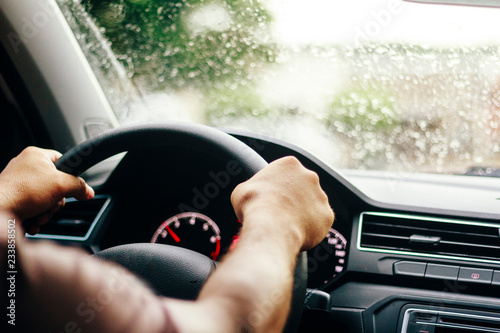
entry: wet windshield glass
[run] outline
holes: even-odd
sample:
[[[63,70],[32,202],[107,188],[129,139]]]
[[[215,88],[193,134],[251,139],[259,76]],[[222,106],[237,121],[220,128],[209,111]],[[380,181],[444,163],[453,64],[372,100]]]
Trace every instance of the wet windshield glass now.
[[[500,19],[500,9],[418,4],[391,0],[336,1],[326,0],[298,1],[266,0],[91,0],[71,1],[59,0],[60,5],[96,74],[121,124],[151,121],[187,120],[214,126],[243,129],[285,140],[306,149],[336,168],[461,174],[465,173],[494,175],[500,167]]]

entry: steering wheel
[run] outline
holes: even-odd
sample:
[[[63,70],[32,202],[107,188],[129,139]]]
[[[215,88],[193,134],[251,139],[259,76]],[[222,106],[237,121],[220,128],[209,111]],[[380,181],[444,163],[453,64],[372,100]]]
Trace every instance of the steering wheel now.
[[[241,169],[241,176],[248,179],[267,165],[266,161],[252,149],[235,138],[221,131],[203,125],[175,123],[177,124],[152,124],[118,128],[86,141],[69,150],[55,163],[59,170],[78,176],[92,166],[118,153],[129,152],[146,148],[158,148],[161,153],[168,152],[169,148],[193,150],[200,154],[205,154],[237,164]],[[97,253],[97,257],[117,262],[147,281],[157,293],[163,296],[194,300],[216,265],[209,257],[187,249],[159,244],[147,244],[141,243],[116,246]],[[291,309],[284,332],[294,332],[298,329],[303,307],[307,282],[307,258],[304,251],[298,257],[295,272]]]

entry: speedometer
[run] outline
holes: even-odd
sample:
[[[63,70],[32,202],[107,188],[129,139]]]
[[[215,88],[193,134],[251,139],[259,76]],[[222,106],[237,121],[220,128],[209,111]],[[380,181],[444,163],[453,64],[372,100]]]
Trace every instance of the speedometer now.
[[[347,256],[347,241],[343,235],[335,229],[331,228],[326,237],[319,245],[308,251],[308,286],[311,288],[317,288],[327,284],[333,279],[343,272],[346,264]]]
[[[171,217],[163,222],[158,228],[151,239],[151,243],[157,243],[178,246],[192,250],[208,256],[213,260],[217,259],[220,253],[221,247],[221,238],[219,228],[215,222],[205,215],[193,212],[181,213]]]

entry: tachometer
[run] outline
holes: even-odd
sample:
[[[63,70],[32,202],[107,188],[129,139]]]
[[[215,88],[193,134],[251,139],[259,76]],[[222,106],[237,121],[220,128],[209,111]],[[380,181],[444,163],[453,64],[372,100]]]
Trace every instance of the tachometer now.
[[[347,242],[344,236],[335,229],[331,228],[326,237],[319,245],[308,251],[308,286],[312,288],[317,288],[326,284],[343,272],[346,264],[347,256]]]
[[[219,228],[215,222],[204,214],[192,212],[178,214],[164,221],[158,228],[151,239],[151,243],[158,243],[178,246],[192,250],[208,256],[213,260],[217,259],[220,253],[221,247],[221,238]]]

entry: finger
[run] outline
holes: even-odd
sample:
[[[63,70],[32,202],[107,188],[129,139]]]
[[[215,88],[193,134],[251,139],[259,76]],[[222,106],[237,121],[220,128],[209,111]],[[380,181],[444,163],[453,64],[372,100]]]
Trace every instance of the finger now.
[[[56,204],[57,205],[54,205],[51,209],[50,208],[48,212],[51,214],[53,214],[59,210],[60,208],[60,206]]]
[[[93,198],[95,194],[94,190],[80,177],[75,177],[68,174],[64,174],[64,184],[66,192],[65,197],[73,197],[79,200],[88,200]]]
[[[45,212],[47,213],[43,213],[36,217],[35,218],[35,225],[39,227],[48,223],[52,217],[53,214],[49,212]]]
[[[28,227],[27,232],[28,234],[32,235],[36,235],[40,230],[39,226],[35,225],[32,225]]]
[[[62,155],[61,153],[55,150],[47,149],[42,149],[42,151],[54,164]]]
[[[29,220],[24,226],[27,233],[31,235],[34,235],[40,232],[40,225],[45,224],[49,221],[50,217],[48,213],[43,213]]]
[[[54,213],[60,210],[65,204],[65,200],[64,198],[62,199],[54,206],[49,210],[49,213],[53,214]]]
[[[43,213],[36,216],[23,221],[22,225],[24,230],[28,233],[32,235],[33,235],[39,232],[39,227],[47,223],[52,218],[52,214],[50,211]]]

